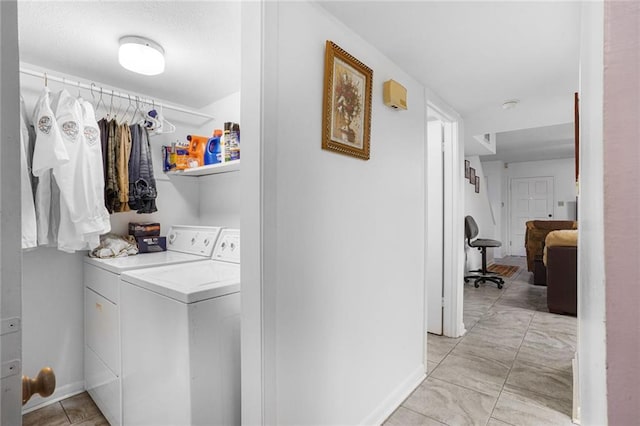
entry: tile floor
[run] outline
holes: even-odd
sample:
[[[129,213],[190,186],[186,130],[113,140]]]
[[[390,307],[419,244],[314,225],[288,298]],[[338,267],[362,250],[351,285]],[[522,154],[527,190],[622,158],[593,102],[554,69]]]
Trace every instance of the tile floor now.
[[[23,426],[65,426],[69,425],[80,426],[109,426],[109,424],[103,416],[87,392],[82,393],[45,407],[28,413],[23,416]]]
[[[512,278],[508,278],[502,291],[492,284],[481,285],[478,289],[467,283],[464,289],[464,323],[468,331],[464,337],[455,339],[432,335],[428,335],[428,377],[387,421],[386,426],[477,425],[498,426],[513,425],[522,426],[571,425],[572,399],[572,379],[571,360],[575,352],[577,323],[575,318],[548,313],[546,306],[546,287],[533,286],[531,274],[527,272],[524,257],[501,258],[497,263],[518,265],[522,267]],[[107,422],[86,392],[22,416],[24,426],[60,426],[67,425],[90,426],[108,426]]]
[[[571,425],[572,401],[572,372],[571,361],[575,353],[577,320],[573,317],[551,314],[546,307],[546,287],[532,285],[532,274],[526,271],[526,260],[522,257],[507,257],[495,263],[519,265],[521,270],[506,280],[504,288],[500,291],[494,284],[485,284],[476,289],[472,283],[464,285],[464,321],[467,332],[462,338],[454,339],[428,334],[428,375],[424,382],[413,392],[387,421],[385,426],[432,425],[515,425],[520,426]]]

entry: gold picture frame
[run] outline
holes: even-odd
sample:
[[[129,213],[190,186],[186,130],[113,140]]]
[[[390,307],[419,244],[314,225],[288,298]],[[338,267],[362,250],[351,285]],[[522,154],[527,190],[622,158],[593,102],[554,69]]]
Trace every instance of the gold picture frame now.
[[[370,132],[373,72],[371,69],[331,41],[327,40],[325,53],[324,89],[323,96],[322,149],[329,150],[366,160],[370,159]]]

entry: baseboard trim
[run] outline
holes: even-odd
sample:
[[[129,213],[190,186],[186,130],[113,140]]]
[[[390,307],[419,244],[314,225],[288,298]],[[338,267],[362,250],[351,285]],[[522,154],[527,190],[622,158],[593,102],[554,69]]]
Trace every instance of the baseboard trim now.
[[[363,425],[381,425],[422,382],[427,377],[425,373],[426,369],[424,365],[420,364],[397,388],[393,390],[387,398],[369,415],[359,424]]]
[[[22,411],[23,415],[70,397],[84,392],[85,388],[84,381],[72,383],[61,387],[57,387],[53,394],[50,397],[44,398],[36,394],[32,396],[28,403],[24,405]]]

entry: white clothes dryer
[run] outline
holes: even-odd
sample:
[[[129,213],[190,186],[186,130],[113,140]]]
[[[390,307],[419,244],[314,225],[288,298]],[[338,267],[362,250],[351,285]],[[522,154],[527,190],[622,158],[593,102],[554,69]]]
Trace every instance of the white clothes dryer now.
[[[85,258],[84,270],[85,298],[85,387],[108,421],[113,426],[122,425],[121,339],[121,276],[123,272],[172,264],[184,264],[211,258],[221,227],[216,227],[175,225],[170,228],[166,252],[148,253],[109,259]]]
[[[240,230],[223,229],[219,237],[212,258],[205,261],[132,271],[122,275],[121,311],[122,323],[123,420],[125,425],[151,424],[156,425],[240,425]]]

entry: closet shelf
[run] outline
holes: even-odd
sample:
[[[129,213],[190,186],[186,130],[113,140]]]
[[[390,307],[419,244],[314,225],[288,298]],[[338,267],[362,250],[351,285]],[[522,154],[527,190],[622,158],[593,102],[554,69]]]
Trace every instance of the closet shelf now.
[[[170,171],[165,173],[166,175],[179,176],[203,176],[231,172],[240,170],[240,160],[234,160],[232,161],[208,165],[187,169],[179,171]]]

